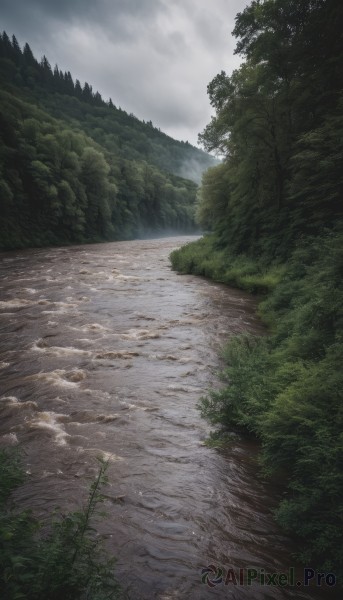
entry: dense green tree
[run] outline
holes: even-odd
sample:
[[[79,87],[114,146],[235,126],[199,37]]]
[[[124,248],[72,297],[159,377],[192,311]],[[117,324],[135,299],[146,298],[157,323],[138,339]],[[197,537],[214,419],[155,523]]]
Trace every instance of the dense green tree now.
[[[36,60],[35,60],[31,49],[28,43],[25,43],[23,51],[23,55],[25,63],[27,66],[34,65],[35,67],[36,63]]]
[[[343,4],[331,0],[255,0],[236,18],[234,34],[238,39],[236,51],[244,56],[244,64],[230,76],[221,71],[209,85],[208,92],[215,115],[200,137],[206,148],[223,154],[223,163],[205,173],[198,199],[197,216],[203,228],[212,230],[210,236],[172,255],[173,264],[178,269],[207,276],[257,292],[270,294],[259,307],[260,313],[270,327],[269,335],[258,339],[248,335],[236,339],[227,347],[223,381],[227,384],[202,402],[203,413],[214,422],[247,429],[262,440],[262,461],[266,474],[284,473],[285,494],[276,512],[279,522],[290,532],[298,536],[298,558],[324,569],[343,574],[343,506],[342,386],[343,296],[342,162],[343,158],[343,71]]]
[[[63,73],[56,64],[53,71],[45,55],[38,63],[26,43],[22,52],[15,37],[11,40],[5,32],[0,37],[0,186],[1,198],[0,247],[5,248],[28,245],[77,242],[106,239],[123,239],[169,229],[188,231],[194,229],[194,209],[197,185],[177,176],[188,157],[203,169],[214,160],[203,152],[175,141],[153,127],[140,122],[136,117],[116,108],[111,100],[107,105],[86,81],[82,88],[79,80],[74,81],[69,71]]]
[[[342,21],[342,10],[333,2],[308,0],[301,2],[278,0],[255,1],[237,16],[234,33],[239,39],[236,51],[247,57],[242,66],[229,77],[222,71],[208,86],[209,98],[217,114],[200,137],[206,148],[224,154],[230,181],[230,198],[225,213],[220,221],[218,233],[224,243],[235,244],[236,250],[257,253],[265,252],[263,246],[268,236],[268,251],[286,255],[293,249],[291,238],[295,242],[312,220],[310,207],[295,189],[303,179],[305,164],[310,159],[318,160],[321,150],[314,148],[315,135],[318,142],[320,135],[331,158],[329,196],[317,187],[315,219],[317,224],[321,221],[323,227],[332,225],[342,213],[342,206],[336,199],[341,193],[337,178],[340,153],[338,135],[333,139],[334,131],[327,121],[328,113],[338,132],[341,128],[340,101],[342,90],[342,76],[338,71],[338,65],[343,53],[335,35],[342,40],[342,35],[336,24]],[[208,196],[203,196],[199,213],[205,213]],[[328,198],[336,197],[334,209]],[[327,135],[325,143],[323,135],[324,130]],[[331,35],[336,41],[329,42]]]

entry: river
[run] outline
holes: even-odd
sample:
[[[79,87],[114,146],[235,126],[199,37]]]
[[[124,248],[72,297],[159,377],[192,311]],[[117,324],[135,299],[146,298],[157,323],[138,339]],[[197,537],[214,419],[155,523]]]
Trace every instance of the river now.
[[[0,444],[21,446],[24,450],[24,460],[28,478],[15,495],[21,506],[29,506],[43,519],[58,505],[62,513],[79,507],[86,499],[89,483],[97,472],[97,455],[109,459],[109,486],[104,489],[106,517],[98,526],[110,553],[117,557],[117,575],[132,600],[153,600],[225,598],[253,600],[328,597],[312,589],[311,594],[295,587],[247,586],[220,583],[212,588],[201,581],[201,570],[211,564],[224,570],[250,567],[286,573],[293,564],[291,541],[281,533],[271,517],[278,493],[259,476],[256,443],[235,435],[229,448],[219,451],[203,444],[212,428],[201,418],[196,404],[209,388],[218,386],[219,350],[229,337],[241,332],[264,333],[255,313],[255,300],[243,292],[191,276],[181,276],[171,270],[168,258],[170,251],[192,238],[181,237],[150,240],[7,252],[0,255],[1,290],[0,303],[1,344],[0,353]]]

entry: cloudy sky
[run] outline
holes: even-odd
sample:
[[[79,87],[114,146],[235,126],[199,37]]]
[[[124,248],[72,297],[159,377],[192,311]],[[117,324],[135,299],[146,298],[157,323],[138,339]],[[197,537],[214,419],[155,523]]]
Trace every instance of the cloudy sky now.
[[[245,0],[0,0],[0,27],[10,35],[15,34],[20,44],[29,43],[36,57],[40,57],[45,54],[53,67],[57,63],[62,70],[70,70],[74,78],[87,81],[107,99],[111,97],[115,104],[145,120],[152,120],[154,125],[176,138],[196,143],[198,134],[210,120],[211,111],[206,92],[208,82],[222,69],[229,73],[240,64],[240,58],[233,55],[235,40],[231,35],[236,13],[242,11],[249,2]]]

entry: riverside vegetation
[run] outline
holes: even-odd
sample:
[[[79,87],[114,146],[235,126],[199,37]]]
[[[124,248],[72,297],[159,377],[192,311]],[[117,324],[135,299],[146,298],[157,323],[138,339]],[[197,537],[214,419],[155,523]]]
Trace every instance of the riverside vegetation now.
[[[241,67],[230,76],[221,71],[208,86],[209,97],[216,114],[200,137],[207,150],[218,150],[225,157],[222,163],[204,174],[197,212],[199,222],[209,234],[173,253],[171,258],[174,269],[204,276],[257,293],[260,297],[259,313],[269,327],[269,334],[260,338],[246,335],[235,338],[224,351],[223,388],[201,401],[202,413],[214,423],[249,431],[261,440],[261,460],[265,473],[282,475],[285,492],[275,513],[278,521],[287,531],[297,536],[300,559],[308,564],[343,575],[343,440],[342,369],[343,347],[342,283],[343,267],[342,201],[343,183],[342,52],[343,5],[331,0],[256,0],[236,17],[235,35],[238,40],[236,52],[245,57]]]
[[[270,334],[261,338],[246,336],[235,339],[225,351],[227,364],[222,376],[227,385],[202,402],[203,413],[217,423],[247,429],[262,441],[261,461],[266,473],[283,473],[286,493],[275,514],[282,526],[299,536],[299,557],[308,563],[342,574],[343,489],[342,382],[342,202],[343,178],[342,59],[343,5],[335,0],[255,0],[237,18],[234,33],[238,39],[237,52],[246,57],[243,65],[229,77],[223,71],[208,85],[210,100],[216,114],[200,138],[208,151],[217,150],[225,159],[205,174],[199,198],[198,221],[211,235],[171,255],[174,268],[203,275],[261,294],[260,313],[270,328]],[[182,177],[184,164],[200,165],[200,170],[212,163],[206,154],[169,138],[148,123],[142,123],[93,92],[89,84],[74,83],[71,74],[51,68],[45,56],[39,64],[27,44],[22,51],[16,40],[3,33],[0,40],[0,182],[1,205],[0,238],[2,248],[127,238],[167,229],[189,230],[194,227],[193,218],[196,184]],[[55,573],[49,598],[59,594],[62,578],[66,585],[61,596],[76,598],[87,592],[80,587],[84,572],[96,574],[87,597],[106,597],[100,581],[108,578],[107,564],[88,563],[95,540],[88,537],[88,519],[93,509],[67,517],[55,525],[50,536],[39,538],[34,520],[10,506],[10,491],[23,480],[16,460],[4,454],[0,456],[3,491],[1,501],[2,586],[7,585],[9,598],[23,598],[32,582],[36,598],[48,596],[44,586],[53,556]]]
[[[106,470],[108,464],[101,459],[98,475],[91,485],[88,500],[83,510],[70,513],[58,519],[52,519],[48,528],[33,517],[30,511],[19,511],[11,501],[11,493],[23,482],[24,474],[18,453],[0,450],[0,476],[1,480],[0,501],[0,586],[1,598],[12,600],[58,600],[62,598],[66,600],[88,599],[93,600],[117,600],[124,597],[113,573],[114,560],[107,557],[92,526],[92,520],[97,516],[99,503],[104,500],[100,490],[107,482]]]
[[[35,59],[28,43],[21,49],[14,35],[11,40],[4,31],[0,38],[0,248],[7,249],[20,247],[130,239],[141,236],[173,231],[184,232],[194,231],[194,207],[198,180],[205,169],[216,162],[214,158],[186,142],[179,142],[164,134],[150,122],[145,123],[113,104],[111,98],[107,103],[87,82],[83,85],[68,72],[63,73],[57,65],[52,69],[46,57],[39,62]]]

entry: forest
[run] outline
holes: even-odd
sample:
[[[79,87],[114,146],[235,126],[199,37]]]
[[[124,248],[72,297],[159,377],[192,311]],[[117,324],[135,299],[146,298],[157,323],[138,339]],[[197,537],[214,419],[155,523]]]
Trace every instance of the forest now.
[[[274,515],[281,526],[297,540],[298,558],[307,564],[343,575],[343,442],[342,369],[343,347],[342,281],[343,253],[342,215],[343,169],[342,67],[343,61],[343,4],[332,0],[255,0],[237,15],[233,34],[237,40],[236,52],[244,61],[230,76],[221,71],[208,85],[208,93],[215,115],[199,138],[206,149],[224,156],[222,164],[212,167],[204,174],[197,211],[198,222],[208,233],[204,238],[173,253],[172,262],[176,270],[202,275],[259,294],[259,314],[268,327],[268,335],[257,337],[246,335],[235,338],[224,350],[223,387],[201,400],[201,412],[220,428],[236,428],[257,437],[261,442],[260,462],[264,475],[282,484],[282,494]]]
[[[217,162],[212,156],[184,142],[174,140],[153,126],[152,122],[144,123],[113,104],[111,99],[106,103],[87,81],[83,86],[68,72],[62,72],[57,65],[52,69],[45,55],[39,63],[27,43],[22,50],[15,36],[11,38],[4,31],[0,38],[0,248],[7,249],[24,247],[128,239],[171,231],[195,231],[194,210],[198,183],[204,170]]]
[[[260,316],[266,326],[266,336],[241,335],[233,338],[223,351],[222,387],[200,400],[201,411],[220,433],[235,430],[259,439],[261,474],[282,490],[274,518],[296,541],[298,561],[315,568],[343,576],[343,312],[343,233],[342,228],[343,158],[343,4],[334,0],[253,0],[236,18],[234,33],[242,65],[230,75],[220,72],[207,86],[214,117],[199,137],[205,152],[169,138],[150,122],[145,123],[106,100],[87,83],[82,86],[70,73],[51,68],[46,56],[39,63],[27,43],[22,50],[14,36],[0,35],[0,249],[127,239],[157,233],[207,231],[205,236],[171,254],[172,267],[183,273],[195,273],[257,294]],[[58,549],[70,530],[61,528],[51,546]],[[83,531],[83,515],[73,516],[77,531]],[[199,176],[203,171],[202,184],[198,192]],[[208,152],[217,153],[221,160],[214,159]]]

